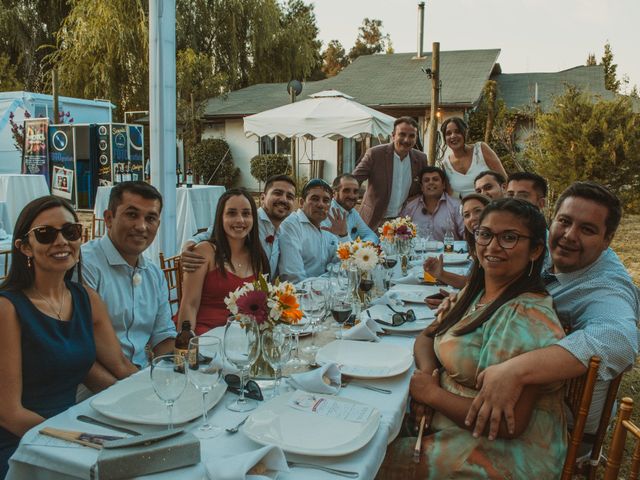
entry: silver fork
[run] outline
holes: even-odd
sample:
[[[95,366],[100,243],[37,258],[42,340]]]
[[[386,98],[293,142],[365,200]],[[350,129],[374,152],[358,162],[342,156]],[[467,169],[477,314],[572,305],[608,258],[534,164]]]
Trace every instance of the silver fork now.
[[[347,387],[350,383],[357,386],[373,391],[384,394],[391,394],[392,392],[391,390],[356,381],[349,379],[343,379],[341,383],[341,387]]]
[[[225,429],[227,433],[234,434],[238,432],[240,427],[246,422],[249,417],[250,416],[246,416],[243,420],[234,427],[230,427]]]
[[[335,475],[344,477],[349,478],[358,478],[360,473],[351,471],[336,469],[331,467],[327,467],[322,465],[302,462],[287,461],[287,465],[291,468],[297,467],[302,468],[314,469],[324,471]]]

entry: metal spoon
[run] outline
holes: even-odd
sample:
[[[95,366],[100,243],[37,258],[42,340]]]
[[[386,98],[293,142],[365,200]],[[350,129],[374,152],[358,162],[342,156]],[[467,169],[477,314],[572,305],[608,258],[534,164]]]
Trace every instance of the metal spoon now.
[[[246,416],[243,420],[234,427],[230,427],[225,429],[227,433],[234,434],[238,432],[240,427],[246,422],[249,417],[250,416]]]

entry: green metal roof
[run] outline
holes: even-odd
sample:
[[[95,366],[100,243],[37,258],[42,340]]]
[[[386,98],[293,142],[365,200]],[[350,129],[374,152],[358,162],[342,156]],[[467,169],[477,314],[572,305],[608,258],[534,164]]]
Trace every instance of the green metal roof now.
[[[325,80],[305,83],[300,99],[323,90],[334,89],[354,97],[356,101],[371,107],[426,107],[431,102],[431,82],[422,70],[431,67],[431,53],[426,53],[424,58],[415,59],[415,53],[399,53],[361,56],[336,76]],[[484,86],[495,66],[500,49],[444,51],[440,54],[441,104],[472,106],[478,101]],[[290,102],[285,83],[271,84],[258,84],[210,99],[205,107],[204,116],[210,118],[220,118],[249,115],[280,106]]]
[[[522,73],[508,74],[502,73],[491,77],[498,82],[499,96],[504,100],[508,109],[525,110],[534,106],[535,86],[538,85],[538,105],[544,112],[552,106],[553,98],[562,94],[566,84],[570,84],[605,100],[613,100],[617,95],[605,89],[604,82],[604,69],[602,65],[595,66],[579,66],[558,72],[544,73]]]

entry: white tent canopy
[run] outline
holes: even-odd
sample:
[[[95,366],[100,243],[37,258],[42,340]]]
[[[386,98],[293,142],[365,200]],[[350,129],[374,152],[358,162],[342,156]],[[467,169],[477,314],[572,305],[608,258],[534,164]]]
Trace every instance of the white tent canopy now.
[[[366,136],[385,137],[392,134],[394,118],[354,101],[352,97],[335,90],[328,90],[311,95],[311,98],[269,110],[253,115],[244,118],[244,130],[247,137],[251,135],[290,138],[296,137],[319,138],[328,138],[335,140],[342,138],[351,138],[360,139]]]

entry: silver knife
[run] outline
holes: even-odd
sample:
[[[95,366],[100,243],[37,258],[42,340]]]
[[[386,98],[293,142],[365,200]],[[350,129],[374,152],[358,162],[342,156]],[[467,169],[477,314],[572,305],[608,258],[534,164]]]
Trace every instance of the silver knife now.
[[[110,429],[124,433],[135,436],[138,436],[142,434],[134,430],[123,427],[116,425],[111,424],[85,415],[79,415],[75,418],[79,421],[104,427]]]

